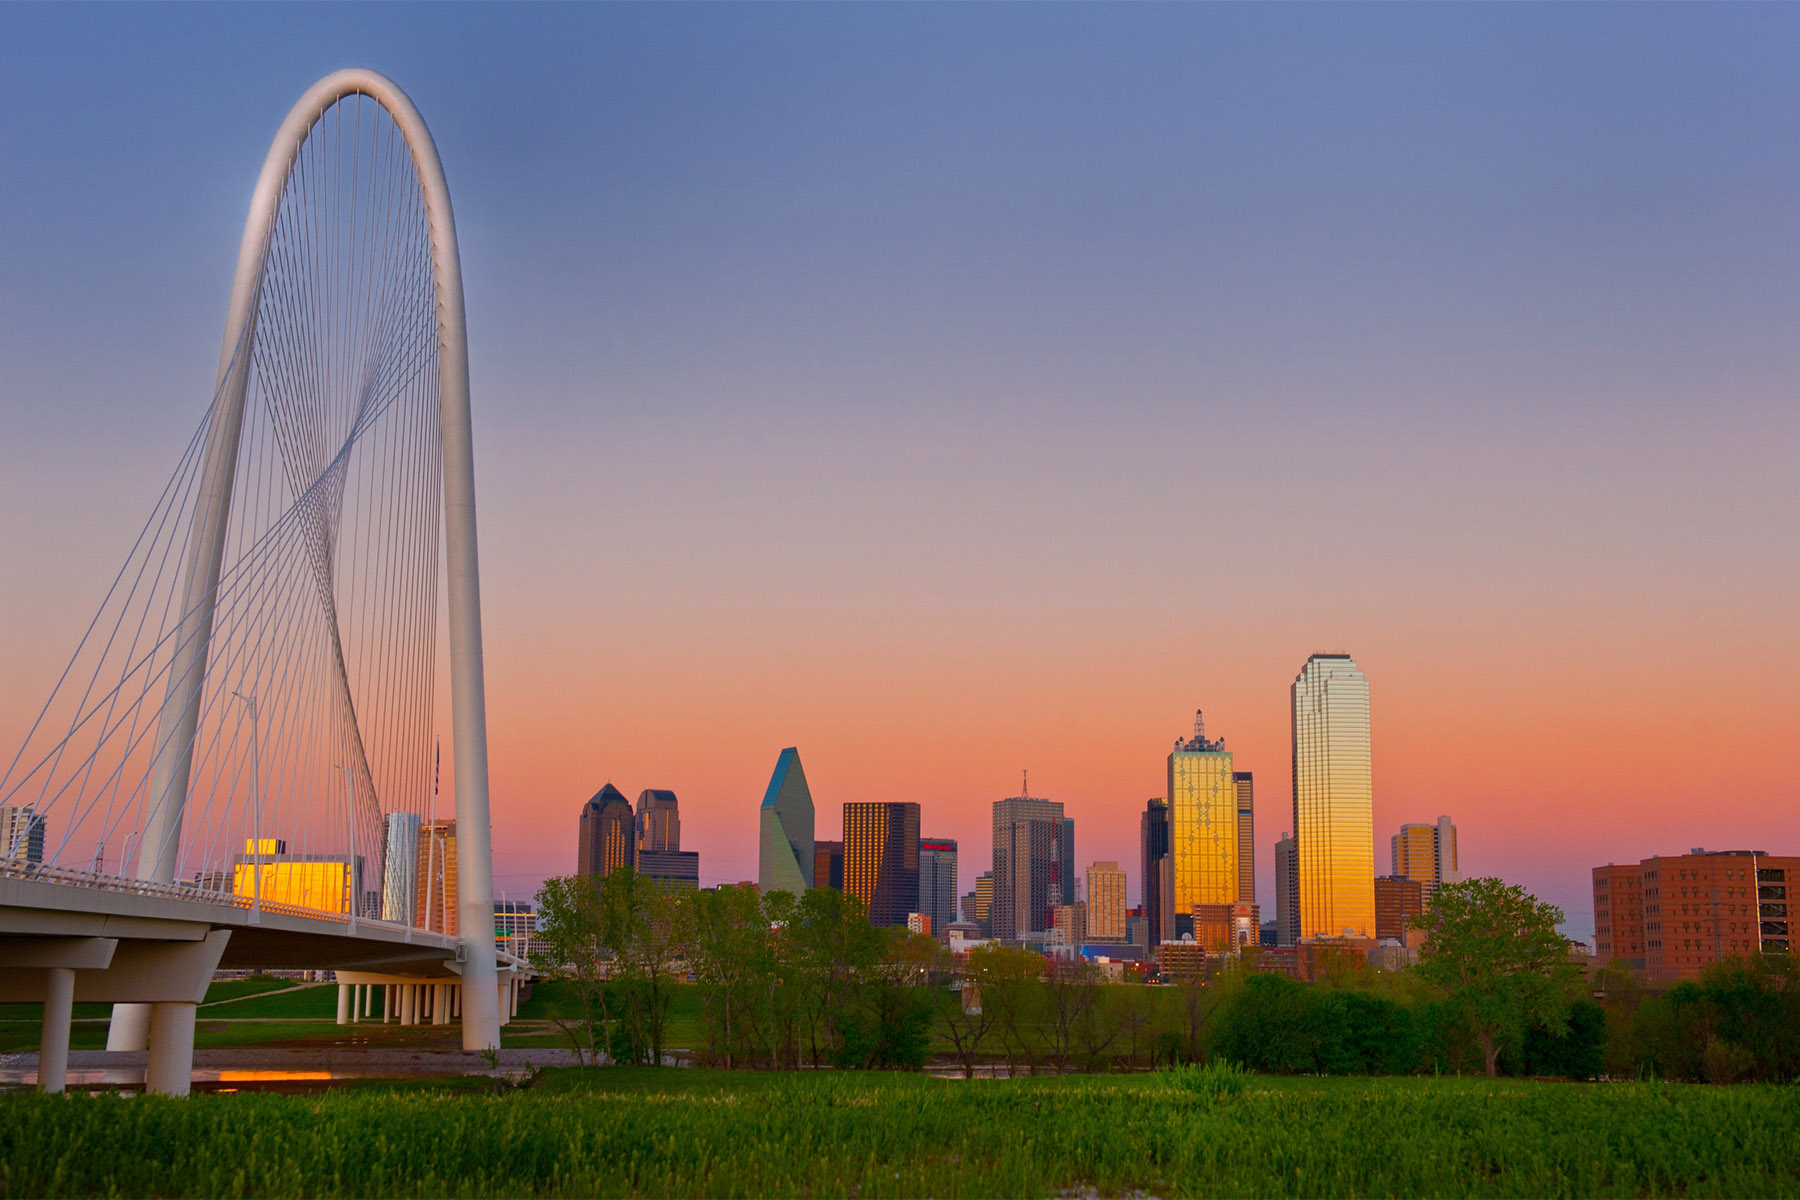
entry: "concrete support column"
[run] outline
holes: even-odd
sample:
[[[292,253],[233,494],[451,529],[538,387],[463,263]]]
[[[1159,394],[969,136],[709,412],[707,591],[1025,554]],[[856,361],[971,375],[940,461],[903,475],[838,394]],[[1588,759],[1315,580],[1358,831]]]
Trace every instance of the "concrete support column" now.
[[[392,1023],[395,1015],[395,1008],[394,985],[382,985],[382,1024]]]
[[[349,1023],[352,1003],[351,985],[340,983],[337,988],[337,1001],[336,1024],[345,1025]]]
[[[461,1014],[462,988],[460,983],[451,983],[452,1016],[460,1020]]]
[[[419,999],[417,986],[412,984],[402,985],[402,1014],[401,1023],[406,1026],[415,1026],[418,1022],[418,1015]]]
[[[110,1020],[106,1050],[111,1051],[142,1051],[147,1049],[150,1025],[150,1005],[146,1003],[115,1003]]]
[[[356,984],[351,986],[351,1023],[358,1023],[362,1017],[365,1005],[365,985]]]
[[[518,1012],[522,990],[521,979],[515,975],[512,980],[510,1017],[516,1017]]]
[[[193,1003],[159,1002],[151,1005],[149,1050],[145,1081],[146,1091],[154,1094],[185,1096],[190,1092],[197,1005]]]
[[[69,968],[51,968],[46,971],[46,992],[43,1010],[43,1022],[38,1065],[38,1085],[41,1092],[62,1093],[66,1088],[75,972]]]
[[[433,985],[432,1014],[434,1025],[447,1025],[449,1021],[448,985],[444,984]]]

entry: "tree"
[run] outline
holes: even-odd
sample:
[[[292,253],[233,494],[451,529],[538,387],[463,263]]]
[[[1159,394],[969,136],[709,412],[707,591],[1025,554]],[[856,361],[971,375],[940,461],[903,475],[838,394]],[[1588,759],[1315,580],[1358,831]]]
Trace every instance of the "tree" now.
[[[996,1007],[986,1003],[981,991],[981,981],[987,973],[987,963],[997,954],[1006,953],[994,946],[981,946],[969,952],[965,970],[941,1003],[942,1013],[941,1023],[954,1055],[964,1071],[965,1078],[973,1078],[975,1066],[981,1049],[995,1029]]]
[[[1140,1046],[1151,1026],[1155,1011],[1152,989],[1140,983],[1126,983],[1109,989],[1108,995],[1116,1027],[1126,1038],[1129,1069],[1135,1070],[1139,1066]]]
[[[987,947],[975,975],[983,1009],[992,1011],[993,1025],[1008,1065],[1010,1076],[1022,1060],[1030,1073],[1036,1074],[1037,1057],[1034,1019],[1041,1002],[1040,975],[1045,967],[1045,958],[1035,953],[998,947]]]
[[[532,954],[533,964],[543,972],[568,982],[577,999],[580,1013],[573,1018],[553,1011],[552,1020],[570,1039],[579,1059],[588,1065],[597,1065],[612,1017],[608,1003],[605,922],[600,896],[591,879],[571,876],[546,879],[536,898],[538,917],[534,940],[546,948]]]
[[[625,868],[611,872],[599,882],[603,944],[612,951],[622,1004],[622,1033],[615,1058],[660,1066],[675,973],[687,954],[691,921],[691,896]]]
[[[761,1041],[760,1016],[767,978],[773,975],[768,928],[755,888],[728,886],[696,894],[694,898],[694,928],[692,962],[700,988],[708,1042],[708,1061],[730,1068],[751,1062]]]
[[[1559,907],[1541,903],[1521,887],[1489,877],[1439,886],[1431,910],[1413,921],[1429,935],[1416,971],[1420,977],[1443,988],[1463,1016],[1482,1050],[1487,1076],[1495,1076],[1502,1043],[1522,1044],[1524,1031],[1534,1023],[1553,1036],[1565,1032],[1569,1014],[1568,985],[1580,971],[1568,956],[1566,941],[1555,930],[1564,917]]]

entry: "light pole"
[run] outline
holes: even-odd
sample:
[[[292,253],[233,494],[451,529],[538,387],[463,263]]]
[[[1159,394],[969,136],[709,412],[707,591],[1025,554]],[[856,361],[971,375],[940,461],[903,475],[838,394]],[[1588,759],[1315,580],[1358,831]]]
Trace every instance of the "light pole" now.
[[[354,935],[356,928],[359,890],[356,872],[356,844],[354,826],[354,807],[356,795],[354,770],[350,767],[338,763],[338,769],[344,772],[347,781],[348,797],[346,804],[347,847],[346,875],[349,892],[349,930]]]
[[[250,789],[253,807],[253,825],[251,842],[253,875],[253,887],[252,922],[259,921],[261,909],[261,807],[258,772],[258,717],[255,697],[234,690],[233,695],[245,703],[252,726]]]

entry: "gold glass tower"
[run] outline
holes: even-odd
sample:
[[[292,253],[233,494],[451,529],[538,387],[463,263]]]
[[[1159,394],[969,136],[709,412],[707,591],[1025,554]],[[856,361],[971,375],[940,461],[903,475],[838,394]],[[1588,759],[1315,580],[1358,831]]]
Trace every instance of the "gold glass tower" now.
[[[1201,713],[1197,712],[1194,737],[1185,741],[1178,740],[1168,759],[1168,811],[1172,890],[1168,903],[1173,914],[1191,914],[1195,904],[1231,904],[1239,898],[1237,807],[1238,792],[1232,768],[1232,755],[1224,749],[1223,740],[1207,740]]]
[[[1369,692],[1365,677],[1348,654],[1315,654],[1307,661],[1292,688],[1293,794],[1301,938],[1376,935],[1374,887]]]

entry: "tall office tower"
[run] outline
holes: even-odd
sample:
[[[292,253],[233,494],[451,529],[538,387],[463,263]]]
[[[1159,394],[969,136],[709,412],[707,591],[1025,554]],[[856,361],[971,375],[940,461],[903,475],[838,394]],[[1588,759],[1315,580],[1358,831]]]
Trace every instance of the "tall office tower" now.
[[[864,901],[871,924],[879,926],[906,926],[908,914],[919,910],[920,868],[919,804],[915,802],[850,802],[843,805],[844,891]]]
[[[1294,834],[1298,850],[1300,937],[1373,936],[1375,929],[1369,688],[1362,672],[1348,654],[1314,654],[1291,686]]]
[[[947,838],[921,838],[919,844],[919,889],[916,910],[930,919],[931,932],[941,941],[948,941],[948,927],[957,920],[957,880],[958,856],[956,840]]]
[[[388,813],[383,828],[383,869],[380,920],[397,924],[410,924],[417,911],[418,854],[422,818],[417,813]]]
[[[453,934],[458,933],[458,880],[456,826],[454,820],[421,823],[417,859],[418,872],[415,887],[416,904],[413,925],[427,930]]]
[[[815,841],[813,886],[842,892],[844,888],[844,842],[839,841]]]
[[[1376,938],[1403,939],[1412,918],[1424,912],[1424,893],[1422,884],[1418,880],[1396,875],[1376,878],[1374,882],[1376,910]]]
[[[618,789],[608,781],[582,808],[579,825],[577,874],[583,876],[605,876],[623,867],[634,867],[637,838],[637,822],[630,803]]]
[[[796,748],[790,747],[781,751],[761,805],[760,816],[758,885],[764,894],[781,889],[798,895],[814,885],[814,806]]]
[[[1150,799],[1140,821],[1141,863],[1141,884],[1143,891],[1143,909],[1148,925],[1148,949],[1152,949],[1168,935],[1165,915],[1168,911],[1170,897],[1166,895],[1163,886],[1163,865],[1169,851],[1169,823],[1167,801],[1160,798]]]
[[[1437,886],[1460,879],[1456,826],[1444,815],[1434,824],[1403,823],[1398,832],[1390,837],[1392,875],[1416,880],[1422,885],[1424,901],[1428,907]]]
[[[1128,940],[1126,893],[1126,875],[1115,861],[1095,861],[1086,872],[1087,939],[1096,942],[1124,942]]]
[[[45,834],[45,818],[31,806],[0,805],[0,858],[36,863],[43,862]]]
[[[977,892],[971,891],[962,895],[960,899],[959,910],[961,923],[976,925],[979,929],[979,921],[976,915]]]
[[[1060,848],[1061,862],[1061,874],[1059,882],[1060,904],[1072,904],[1076,901],[1075,834],[1075,824],[1073,818],[1064,817],[1062,824],[1062,832]]]
[[[1173,883],[1170,906],[1176,917],[1191,915],[1196,904],[1233,904],[1239,899],[1237,796],[1231,755],[1220,741],[1206,738],[1202,713],[1196,712],[1194,737],[1177,741],[1167,761],[1170,853]]]
[[[680,826],[677,797],[673,791],[664,789],[646,789],[639,794],[636,804],[636,845],[638,850],[659,853],[680,852]]]
[[[983,937],[992,937],[993,926],[994,874],[990,871],[982,873],[976,880],[974,917]]]
[[[990,912],[993,938],[1014,939],[1033,933],[1044,933],[1053,929],[1053,910],[1062,900],[1062,874],[1061,853],[1065,832],[1062,803],[1022,795],[993,803],[993,900]]]
[[[1697,848],[1684,855],[1650,857],[1633,867],[1602,867],[1593,869],[1597,955],[1609,960],[1636,958],[1630,951],[1639,950],[1646,975],[1657,981],[1692,980],[1710,966],[1733,955],[1788,955],[1792,949],[1793,901],[1800,880],[1800,856],[1775,856],[1759,850],[1711,851]]]
[[[1283,947],[1296,945],[1300,938],[1300,913],[1299,868],[1297,843],[1291,835],[1284,833],[1275,848],[1276,944]]]
[[[1244,903],[1256,903],[1254,859],[1254,785],[1252,772],[1233,772],[1237,808],[1238,901]]]

